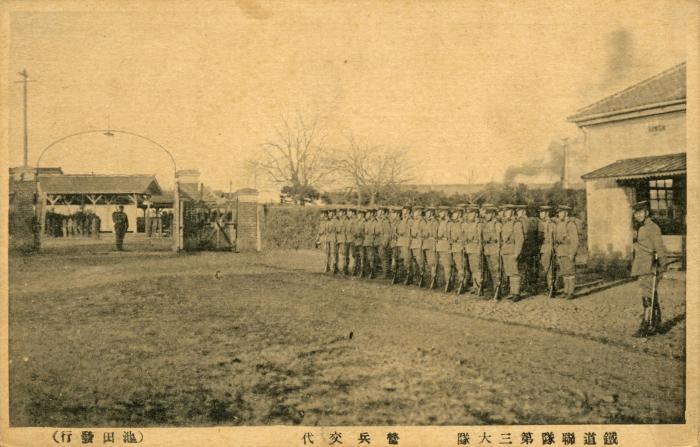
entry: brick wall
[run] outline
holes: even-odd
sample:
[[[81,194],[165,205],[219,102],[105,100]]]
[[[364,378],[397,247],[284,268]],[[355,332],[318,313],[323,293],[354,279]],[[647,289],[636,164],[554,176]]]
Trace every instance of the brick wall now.
[[[33,181],[20,181],[12,179],[10,183],[9,223],[9,246],[10,250],[30,250],[36,247],[35,234],[32,227],[35,220],[34,201],[36,189],[36,183]]]

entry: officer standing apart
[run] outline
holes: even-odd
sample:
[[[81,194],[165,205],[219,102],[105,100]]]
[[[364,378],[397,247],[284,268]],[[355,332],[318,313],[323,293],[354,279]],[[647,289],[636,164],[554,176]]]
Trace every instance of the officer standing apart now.
[[[573,300],[575,287],[575,258],[579,243],[578,229],[575,222],[569,216],[572,207],[562,205],[557,207],[558,215],[554,230],[554,241],[558,272],[561,276],[563,280],[565,298]]]
[[[119,204],[117,211],[113,212],[112,217],[113,222],[114,226],[114,230],[116,239],[116,247],[119,251],[123,250],[123,243],[125,234],[129,227],[128,217],[124,211],[124,206]]]
[[[504,218],[501,228],[501,264],[509,281],[509,292],[508,299],[516,302],[520,300],[521,275],[519,267],[519,260],[521,256],[524,240],[524,235],[523,226],[521,220],[513,216],[514,205],[506,205],[504,208]]]
[[[661,235],[661,231],[659,227],[649,216],[648,201],[641,201],[633,205],[634,230],[633,243],[633,258],[631,276],[636,277],[642,300],[643,311],[640,326],[634,336],[643,337],[656,334],[660,330],[661,312],[658,296],[658,283],[667,264],[666,252]]]

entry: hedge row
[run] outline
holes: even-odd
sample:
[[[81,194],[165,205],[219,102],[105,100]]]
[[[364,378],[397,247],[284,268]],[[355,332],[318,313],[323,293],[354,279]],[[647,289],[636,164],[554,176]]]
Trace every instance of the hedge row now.
[[[262,237],[265,245],[269,248],[300,249],[314,248],[317,235],[320,217],[320,210],[316,207],[306,207],[294,206],[274,205],[264,207],[264,218],[262,228]]]

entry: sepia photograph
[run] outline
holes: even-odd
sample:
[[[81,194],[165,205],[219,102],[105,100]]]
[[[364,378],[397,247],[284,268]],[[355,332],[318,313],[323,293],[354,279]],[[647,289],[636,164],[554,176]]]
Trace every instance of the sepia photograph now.
[[[2,167],[3,315],[1,445],[107,444],[214,445],[205,439],[227,433],[241,445],[697,445],[697,278],[697,190],[698,4],[694,1],[301,1],[2,2],[4,154]],[[676,432],[671,438],[636,433],[635,425]],[[179,442],[173,433],[198,434],[199,439]]]

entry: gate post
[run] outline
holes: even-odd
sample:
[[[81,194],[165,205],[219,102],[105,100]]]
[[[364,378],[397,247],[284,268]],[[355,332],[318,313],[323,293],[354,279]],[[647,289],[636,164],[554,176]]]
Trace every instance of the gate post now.
[[[42,196],[35,169],[26,167],[11,168],[11,176],[9,184],[10,199],[9,220],[9,244],[7,248],[23,250],[39,250],[41,245],[41,220],[43,207],[41,203]]]
[[[246,189],[241,191],[237,192],[237,223],[236,246],[239,251],[261,251],[258,205],[258,191],[254,189]]]

